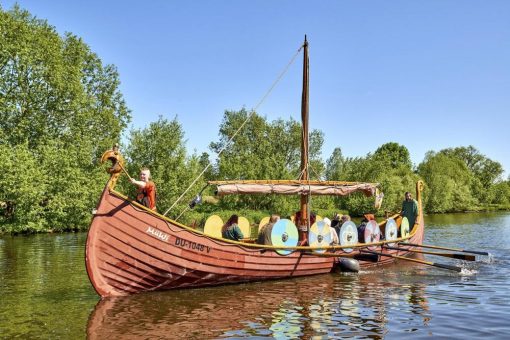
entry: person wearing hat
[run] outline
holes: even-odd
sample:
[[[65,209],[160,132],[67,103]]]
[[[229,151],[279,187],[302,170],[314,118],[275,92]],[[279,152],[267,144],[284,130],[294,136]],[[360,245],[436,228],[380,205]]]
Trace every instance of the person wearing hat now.
[[[363,243],[365,242],[364,237],[365,229],[368,222],[372,220],[375,220],[375,218],[373,214],[364,214],[363,217],[364,217],[361,222],[357,229],[358,231],[358,241],[359,243]]]

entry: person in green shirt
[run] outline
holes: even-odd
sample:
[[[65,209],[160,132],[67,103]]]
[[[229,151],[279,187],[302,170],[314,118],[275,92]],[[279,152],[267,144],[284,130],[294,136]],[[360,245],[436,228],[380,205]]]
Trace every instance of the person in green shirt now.
[[[221,232],[222,230],[222,238],[238,241],[245,237],[244,236],[238,224],[238,215],[234,214],[228,220],[223,226]]]
[[[402,210],[400,214],[402,216],[407,218],[409,222],[409,226],[411,230],[412,229],[415,223],[417,215],[418,215],[418,206],[417,201],[413,199],[411,193],[406,191],[405,195],[405,199],[402,204]]]

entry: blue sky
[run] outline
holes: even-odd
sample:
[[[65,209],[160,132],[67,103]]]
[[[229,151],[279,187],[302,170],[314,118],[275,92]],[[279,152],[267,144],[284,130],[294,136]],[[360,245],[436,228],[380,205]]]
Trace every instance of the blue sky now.
[[[81,37],[105,63],[117,65],[122,83],[121,90],[133,115],[132,127],[142,127],[162,116],[172,119],[176,116],[183,126],[189,152],[209,151],[209,143],[218,139],[218,128],[225,110],[251,109],[256,105],[299,47],[307,33],[310,47],[310,127],[324,131],[323,159],[327,160],[336,146],[348,157],[364,156],[386,142],[396,142],[408,147],[415,165],[422,161],[426,152],[450,147],[474,145],[481,153],[502,164],[508,177],[510,166],[510,1],[481,0],[363,1],[238,0],[192,1],[65,1],[19,0],[20,6],[39,18],[45,19],[61,33],[70,32]],[[270,119],[300,119],[301,75],[301,55],[268,99],[259,107],[258,113]],[[0,0],[3,10],[10,9],[15,2]]]

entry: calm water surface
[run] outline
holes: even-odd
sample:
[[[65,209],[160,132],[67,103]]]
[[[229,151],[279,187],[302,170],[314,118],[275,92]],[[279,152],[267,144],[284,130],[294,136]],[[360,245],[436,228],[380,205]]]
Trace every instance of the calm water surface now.
[[[459,273],[402,261],[392,266],[353,274],[330,274],[297,279],[146,294],[100,301],[89,282],[84,265],[84,249],[86,234],[44,235],[0,238],[0,338],[61,338],[122,339],[207,338],[390,338],[507,338],[510,332],[510,213],[505,213],[426,216],[426,243],[466,249],[490,251],[491,257],[478,256],[478,262],[463,263],[452,259],[428,256],[426,260],[461,265],[466,269]]]

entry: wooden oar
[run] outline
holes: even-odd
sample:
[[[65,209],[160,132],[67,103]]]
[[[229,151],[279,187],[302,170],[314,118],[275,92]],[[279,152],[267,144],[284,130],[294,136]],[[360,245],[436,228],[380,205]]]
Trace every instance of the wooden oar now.
[[[417,263],[429,265],[434,266],[440,268],[461,272],[462,268],[455,266],[448,265],[439,263],[437,263],[426,261],[410,258],[395,255],[382,253],[378,252],[375,252],[367,250],[360,250],[365,253],[376,254],[376,255],[390,257],[402,260],[415,262]]]
[[[473,255],[456,254],[450,253],[444,253],[434,252],[422,251],[413,249],[409,249],[396,247],[392,247],[384,245],[383,247],[387,249],[406,251],[417,253],[447,257],[464,260],[469,261],[475,261],[476,257]]]
[[[416,244],[404,242],[399,242],[399,244],[411,246],[426,248],[437,249],[455,251],[460,252],[469,253],[488,256],[490,254],[487,252],[476,251],[468,250],[464,250],[460,249],[443,247],[430,245]]]
[[[373,262],[378,262],[378,256],[374,254],[342,254],[328,253],[324,253],[322,254],[313,254],[314,256],[325,257],[335,257],[352,258],[360,261]]]

